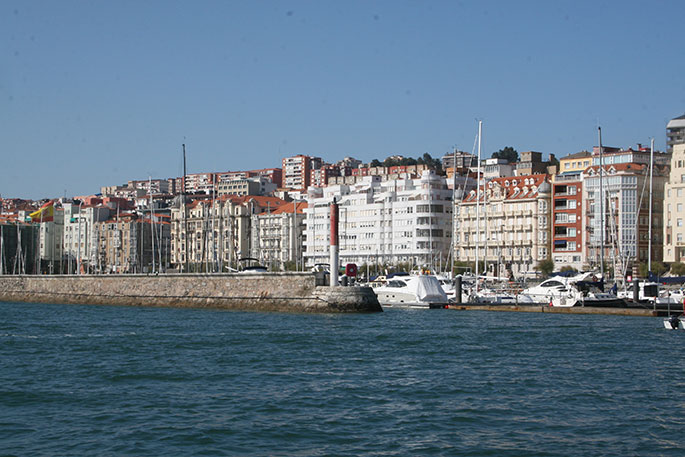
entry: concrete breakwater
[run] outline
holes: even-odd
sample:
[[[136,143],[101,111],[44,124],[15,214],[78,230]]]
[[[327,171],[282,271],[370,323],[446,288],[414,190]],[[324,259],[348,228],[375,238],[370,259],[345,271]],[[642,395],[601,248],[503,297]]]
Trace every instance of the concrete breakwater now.
[[[318,286],[314,273],[282,273],[185,274],[153,275],[104,275],[30,276],[26,275],[0,276],[0,301],[82,304],[185,307],[254,311],[341,313],[381,312],[382,309],[372,289],[367,287],[336,287]]]

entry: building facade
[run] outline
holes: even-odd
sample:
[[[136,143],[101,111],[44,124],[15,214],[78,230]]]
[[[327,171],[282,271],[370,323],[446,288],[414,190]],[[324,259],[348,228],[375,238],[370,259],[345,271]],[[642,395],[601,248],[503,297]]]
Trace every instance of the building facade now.
[[[674,144],[669,177],[668,181],[665,185],[664,216],[664,230],[663,234],[664,246],[664,256],[663,260],[666,262],[685,262],[685,143],[681,144]]]
[[[234,271],[238,269],[240,259],[252,256],[254,252],[252,244],[252,215],[274,211],[286,202],[275,197],[226,195],[215,199],[198,199],[184,205],[178,204],[171,210],[171,262],[177,270],[188,272],[209,272]]]
[[[321,158],[302,155],[282,159],[282,170],[283,188],[306,190],[309,186],[311,181],[311,170],[319,169],[322,165]]]
[[[67,264],[67,271],[78,274],[83,273],[96,272],[99,246],[95,223],[105,221],[110,215],[111,209],[107,206],[99,204],[93,206],[73,203],[63,203],[64,224],[63,239],[63,253],[66,258],[63,262]]]
[[[559,160],[559,174],[577,174],[583,171],[592,165],[592,154],[588,151],[582,151],[577,153],[571,154],[560,159]]]
[[[552,227],[552,259],[557,270],[567,266],[582,272],[585,262],[584,250],[583,207],[582,177],[580,173],[559,175],[554,177],[552,187],[552,213],[551,217]]]
[[[307,202],[293,202],[284,204],[273,211],[262,212],[252,216],[252,240],[250,257],[258,259],[260,263],[273,271],[281,271],[291,269],[302,270],[304,267],[302,247],[305,241],[304,236],[304,210],[307,206]]]
[[[667,127],[667,153],[672,153],[675,145],[680,144],[685,144],[685,115],[677,117],[668,122]]]
[[[352,262],[361,265],[394,265],[401,263],[436,269],[442,264],[446,264],[449,256],[453,190],[448,188],[446,179],[426,169],[419,178],[396,179],[383,181],[380,176],[368,176],[353,185],[336,185],[310,191],[306,213],[305,249],[304,256],[306,266],[329,262],[330,228],[330,205],[335,197],[339,205],[339,256],[341,265]]]
[[[479,202],[477,189],[470,191],[455,205],[454,258],[467,262],[475,262],[478,248],[478,263],[484,262],[487,275],[502,278],[521,277],[535,274],[537,264],[551,256],[550,248],[551,234],[551,193],[550,176],[546,174],[494,178],[481,187]]]
[[[97,238],[98,248],[95,271],[101,273],[140,273],[163,272],[168,269],[170,261],[170,224],[157,215],[147,216],[131,213],[126,213],[118,215],[114,214],[111,218],[105,221],[95,223],[95,233]]]
[[[640,263],[646,263],[648,259],[649,234],[649,200],[652,196],[652,261],[661,261],[663,252],[663,214],[664,188],[668,168],[654,166],[652,192],[649,188],[649,165],[638,163],[619,163],[605,166],[600,180],[600,167],[596,166],[590,167],[584,174],[583,192],[585,203],[585,223],[588,233],[586,239],[586,255],[587,263],[590,268],[599,269],[602,249],[606,271],[613,270],[615,279],[622,279],[629,275],[637,275]]]

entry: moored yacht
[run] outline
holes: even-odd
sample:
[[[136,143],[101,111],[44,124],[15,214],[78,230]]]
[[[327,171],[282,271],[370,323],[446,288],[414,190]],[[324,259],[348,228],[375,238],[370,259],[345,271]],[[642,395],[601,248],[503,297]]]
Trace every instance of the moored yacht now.
[[[416,308],[426,309],[431,308],[443,308],[447,306],[449,302],[448,298],[436,277],[428,275],[417,275],[415,276],[396,276],[389,278],[386,284],[380,287],[374,288],[376,294],[380,303],[384,307],[393,307]]]
[[[621,297],[600,291],[601,282],[596,282],[593,273],[582,273],[567,277],[558,275],[550,278],[535,286],[524,290],[521,296],[526,296],[531,302],[544,304],[557,307],[585,306],[590,307],[625,307],[626,303]]]

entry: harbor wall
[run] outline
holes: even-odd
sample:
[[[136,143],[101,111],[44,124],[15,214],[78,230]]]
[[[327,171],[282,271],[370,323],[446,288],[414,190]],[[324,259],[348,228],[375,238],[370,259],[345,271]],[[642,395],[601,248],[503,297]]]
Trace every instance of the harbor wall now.
[[[92,275],[36,276],[22,275],[0,276],[0,301],[110,305],[186,307],[255,311],[301,312],[378,312],[382,309],[372,289],[367,287],[334,287],[318,286],[314,273],[282,273],[181,274],[157,275]]]

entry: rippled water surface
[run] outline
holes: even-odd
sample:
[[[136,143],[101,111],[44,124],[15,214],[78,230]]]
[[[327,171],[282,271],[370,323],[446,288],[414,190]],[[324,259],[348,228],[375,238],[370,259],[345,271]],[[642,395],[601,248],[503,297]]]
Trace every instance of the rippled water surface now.
[[[561,456],[576,455],[685,455],[685,371],[682,360],[685,332],[665,331],[659,318],[452,311],[392,311],[370,315],[322,315],[242,313],[200,310],[0,303],[0,455],[34,456],[75,455],[271,455],[294,456],[352,455],[406,456],[425,455]]]

